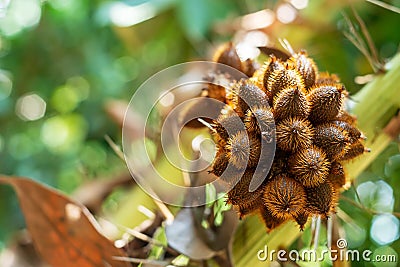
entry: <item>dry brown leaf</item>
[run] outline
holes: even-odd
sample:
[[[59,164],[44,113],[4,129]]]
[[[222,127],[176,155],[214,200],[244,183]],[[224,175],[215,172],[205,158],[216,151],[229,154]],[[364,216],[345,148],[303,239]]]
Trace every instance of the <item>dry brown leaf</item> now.
[[[268,56],[272,55],[271,54],[280,59],[285,60],[286,60],[290,58],[290,55],[284,51],[281,50],[273,47],[264,46],[262,47],[258,47],[262,53]]]
[[[113,257],[118,256],[122,257],[126,256],[122,250],[115,247],[112,242],[102,235],[99,231],[99,227],[96,221],[90,212],[82,205],[72,200],[55,190],[44,186],[30,179],[15,177],[7,177],[1,176],[0,183],[11,185],[15,190],[20,201],[20,205],[25,217],[27,227],[31,235],[35,246],[42,258],[52,266],[57,267],[68,267],[72,266],[87,267],[111,266],[116,267],[126,267],[130,266],[128,263],[115,260]]]

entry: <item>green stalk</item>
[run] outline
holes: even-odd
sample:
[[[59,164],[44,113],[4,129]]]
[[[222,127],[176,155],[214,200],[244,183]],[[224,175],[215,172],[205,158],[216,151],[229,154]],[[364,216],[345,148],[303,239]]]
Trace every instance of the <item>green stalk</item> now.
[[[394,115],[400,106],[400,54],[398,54],[388,64],[388,71],[383,75],[378,76],[352,97],[356,103],[351,112],[358,117],[358,126],[368,138],[365,146],[371,149],[371,153],[366,153],[358,159],[348,163],[346,167],[349,178],[354,179],[366,169],[369,165],[391,142],[391,138],[382,131],[382,130]],[[287,247],[295,241],[301,233],[298,228],[293,222],[289,222],[267,234],[264,227],[259,220],[255,216],[251,216],[242,223],[235,235],[235,240],[233,248],[233,254],[236,267],[240,267],[253,266],[251,267],[264,266],[268,266],[269,262],[261,262],[257,257],[257,252],[262,249],[267,245],[269,251]]]
[[[397,54],[388,64],[389,71],[386,74],[378,76],[355,95],[353,99],[357,102],[352,111],[358,118],[358,126],[368,138],[366,143],[366,147],[370,148],[371,152],[367,153],[348,164],[347,167],[349,176],[352,180],[357,177],[388,145],[392,141],[390,136],[381,131],[396,113],[400,106],[400,54]]]

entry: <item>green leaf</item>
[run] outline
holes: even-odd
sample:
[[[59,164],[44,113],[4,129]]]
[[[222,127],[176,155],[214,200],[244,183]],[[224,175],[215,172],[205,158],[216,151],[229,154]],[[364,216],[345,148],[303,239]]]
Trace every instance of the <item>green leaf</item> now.
[[[396,155],[395,155],[389,158],[388,162],[385,165],[384,171],[385,175],[386,176],[390,178],[395,180],[399,180],[400,178],[400,154]]]
[[[206,189],[206,206],[207,208],[211,208],[213,205],[216,199],[216,188],[211,184],[206,184],[205,191]]]
[[[207,220],[202,220],[201,224],[204,229],[208,229],[209,228],[209,224]]]
[[[222,224],[224,217],[223,213],[231,209],[231,205],[225,203],[225,198],[220,195],[222,194],[219,194],[218,197],[219,197],[215,203],[213,209],[214,214],[215,218],[214,221],[214,225],[218,227],[219,226]]]
[[[220,1],[206,0],[198,1],[200,0],[180,0],[178,3],[178,15],[185,30],[187,35],[191,38],[195,40],[203,40],[209,31],[211,27],[216,21],[221,20],[225,18],[231,13],[236,12],[236,7],[232,1],[224,0]]]
[[[186,266],[190,263],[189,262],[190,259],[186,256],[182,254],[180,254],[180,255],[176,257],[176,258],[172,260],[172,264],[174,264],[176,266]]]
[[[167,238],[165,232],[165,228],[163,227],[158,227],[153,236],[154,239],[160,242],[163,246],[156,246],[158,245],[153,246],[150,252],[149,259],[153,259],[157,260],[162,259],[165,253],[164,247],[168,246],[167,245]]]
[[[216,214],[214,221],[214,225],[218,227],[218,226],[222,225],[222,224],[224,217],[222,213],[220,212]]]

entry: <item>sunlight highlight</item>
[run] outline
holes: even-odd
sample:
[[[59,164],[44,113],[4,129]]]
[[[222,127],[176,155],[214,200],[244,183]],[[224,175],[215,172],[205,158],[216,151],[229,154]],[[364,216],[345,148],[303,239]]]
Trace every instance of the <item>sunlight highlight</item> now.
[[[144,3],[139,5],[133,6],[120,2],[118,2],[111,7],[109,16],[113,24],[120,27],[129,27],[147,20],[150,19],[156,15],[156,11],[152,4],[148,3]]]
[[[297,11],[292,5],[288,4],[281,4],[277,9],[276,14],[277,12],[277,17],[279,21],[285,24],[287,24],[292,22],[296,19],[297,15]]]
[[[29,94],[19,98],[17,101],[16,108],[16,113],[21,119],[31,121],[37,120],[43,117],[45,113],[46,109],[46,103],[41,97],[36,94]]]
[[[290,2],[295,8],[301,10],[299,9],[303,9],[307,7],[308,6],[308,2],[310,1],[307,0],[291,0]]]
[[[9,74],[7,72],[0,70],[0,100],[6,99],[11,93],[13,84]]]
[[[243,16],[241,23],[242,27],[247,30],[251,30],[256,29],[265,28],[271,25],[275,20],[275,15],[273,11],[268,9],[264,10],[263,10]]]
[[[399,228],[400,226],[399,221],[394,215],[390,214],[381,214],[374,217],[370,231],[371,237],[374,241],[380,245],[385,245],[391,243],[395,241],[399,238]]]
[[[3,0],[0,2],[0,31],[7,36],[11,36],[19,33],[25,28],[31,27],[37,25],[40,20],[41,14],[41,6],[40,1],[36,0],[16,0],[8,2]]]

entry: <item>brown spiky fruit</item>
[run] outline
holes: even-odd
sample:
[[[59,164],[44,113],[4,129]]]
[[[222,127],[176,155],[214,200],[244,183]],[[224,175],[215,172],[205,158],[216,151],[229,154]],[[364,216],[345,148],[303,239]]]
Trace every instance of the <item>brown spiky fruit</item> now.
[[[209,97],[225,103],[226,103],[226,92],[225,88],[221,85],[210,83],[207,88],[207,96]]]
[[[303,210],[295,216],[294,215],[294,220],[296,221],[299,226],[301,231],[305,230],[304,229],[304,227],[307,222],[310,215],[310,213],[305,209]]]
[[[260,209],[263,205],[262,198],[259,197],[249,202],[245,201],[239,202],[241,203],[237,205],[237,209],[239,214],[239,218],[241,219],[248,215],[253,213]]]
[[[349,124],[354,126],[356,124],[357,118],[353,115],[352,115],[347,112],[343,110],[341,110],[337,117],[334,119],[341,121],[347,122]]]
[[[213,61],[230,66],[240,71],[242,71],[242,63],[238,54],[232,42],[229,42],[229,43],[221,45],[218,49],[214,56],[214,57]]]
[[[323,150],[315,146],[310,147],[301,149],[292,156],[289,160],[289,170],[294,176],[303,186],[308,187],[314,187],[319,185],[324,182],[327,175],[328,175],[330,166],[330,162]]]
[[[201,94],[202,96],[206,96],[210,98],[215,99],[219,101],[224,103],[228,103],[230,99],[231,91],[230,87],[228,86],[230,82],[231,77],[228,73],[216,71],[215,73],[208,73],[206,77],[205,76],[205,80],[207,83],[207,87],[203,89],[202,93]]]
[[[328,175],[327,180],[328,181],[337,189],[339,189],[343,187],[346,183],[346,181],[345,172],[343,166],[338,162],[333,162],[331,166],[331,169]]]
[[[334,187],[329,183],[325,182],[325,183],[319,185],[315,187],[305,189],[307,198],[307,204],[306,208],[310,213],[315,214],[321,215],[327,218],[335,209],[336,199],[336,193]]]
[[[322,148],[327,156],[332,159],[335,160],[343,156],[347,151],[351,140],[348,132],[338,127],[334,124],[330,123],[319,125],[315,127],[314,144],[319,147]]]
[[[226,146],[227,154],[229,158],[229,162],[231,162],[236,168],[241,169],[248,167],[248,168],[252,168],[258,165],[260,154],[260,150],[261,144],[260,139],[254,136],[249,136],[246,131],[240,131],[237,133],[230,137]]]
[[[272,130],[275,126],[274,116],[272,110],[267,106],[260,106],[256,105],[247,111],[244,121],[246,128],[248,132],[253,132],[260,133],[261,130],[265,131],[268,130]]]
[[[307,120],[295,117],[291,117],[284,120],[277,124],[276,128],[276,132],[277,146],[281,149],[285,151],[295,152],[302,148],[306,148],[311,146],[312,142],[313,134],[313,129],[311,124]]]
[[[221,140],[221,142],[223,141],[227,141],[230,136],[240,131],[240,130],[244,130],[244,126],[240,118],[232,109],[228,108],[223,110],[214,123],[214,126],[215,132]]]
[[[314,61],[314,60],[309,57],[308,56],[306,51],[303,50],[298,53],[294,54],[288,61],[292,61],[296,68],[303,78],[305,88],[310,88],[315,82],[318,76],[318,69]]]
[[[248,77],[252,77],[255,71],[256,71],[257,65],[250,59],[248,59],[243,62],[242,63],[242,70]]]
[[[214,163],[211,170],[209,172],[217,176],[217,177],[221,177],[221,176],[224,172],[228,166],[229,162],[229,159],[226,154],[227,153],[221,152],[219,153],[218,153],[214,161]]]
[[[270,90],[268,88],[268,81],[271,75],[276,71],[282,70],[285,68],[283,62],[279,59],[272,55],[269,61],[265,63],[264,64],[259,73],[260,77],[261,83],[263,86],[264,91]]]
[[[333,124],[337,127],[343,131],[345,131],[348,133],[349,141],[352,143],[356,142],[358,139],[363,138],[362,134],[359,129],[345,121],[337,120],[330,122]]]
[[[233,92],[235,96],[234,101],[236,105],[235,111],[243,117],[251,106],[259,105],[266,106],[268,105],[268,99],[265,93],[256,85],[252,83],[248,82],[241,82],[234,88]]]
[[[307,97],[310,104],[310,112],[309,119],[314,123],[321,123],[327,121],[333,120],[339,113],[342,107],[343,99],[345,90],[343,86],[338,84],[331,85],[319,85],[311,89],[310,93]]]
[[[262,198],[264,187],[259,187],[255,192],[249,192],[249,187],[251,179],[253,178],[254,172],[253,170],[246,170],[243,176],[235,186],[228,192],[228,196],[227,203],[237,206],[241,216],[245,215],[249,213],[262,206]]]
[[[344,155],[339,158],[338,160],[345,161],[353,159],[363,154],[363,153],[370,152],[370,149],[366,148],[361,142],[362,141],[356,141],[355,143],[351,144],[351,145]]]
[[[277,218],[274,216],[272,214],[266,207],[262,207],[264,208],[259,209],[259,213],[261,218],[265,225],[267,230],[267,232],[269,232],[280,225],[285,221],[285,219]]]
[[[341,83],[339,77],[335,74],[330,74],[327,72],[320,72],[318,78],[315,82],[316,85],[329,84]]]
[[[237,52],[235,47],[232,42],[231,42],[224,44],[219,47],[214,55],[213,61],[219,63],[227,65],[236,69],[244,73],[249,77],[253,76],[254,72],[256,71],[258,66],[254,61],[250,59],[246,59],[245,61],[241,61],[241,60]]]
[[[280,175],[281,174],[286,174],[288,171],[288,161],[286,156],[287,152],[285,151],[283,151],[278,148],[275,153],[275,157],[272,165],[269,172],[269,179],[271,180],[275,177]]]
[[[229,164],[229,159],[227,154],[226,151],[224,151],[217,154],[215,161],[212,168],[209,172],[213,174],[229,184],[236,184],[240,179],[244,171],[237,168],[232,164]]]
[[[274,98],[273,103],[274,113],[276,120],[287,118],[292,116],[304,118],[307,118],[309,114],[309,108],[310,110],[309,104],[303,91],[297,87],[289,87],[280,91]]]
[[[267,83],[267,88],[271,93],[274,98],[280,91],[286,88],[291,87],[296,87],[305,92],[304,82],[302,77],[296,68],[292,64],[286,63],[284,68],[273,71],[269,77]]]
[[[264,204],[274,217],[281,219],[288,219],[298,215],[305,207],[306,201],[306,197],[304,187],[300,183],[286,175],[279,175],[271,181],[267,183],[265,187],[263,196]]]
[[[213,122],[212,131],[218,150],[217,155],[210,172],[218,176],[233,187],[227,194],[227,202],[232,204],[241,217],[258,212],[268,231],[270,231],[288,220],[295,220],[302,231],[311,215],[326,217],[335,212],[338,202],[338,195],[346,180],[346,173],[342,164],[368,151],[363,145],[364,137],[356,125],[356,118],[344,110],[343,102],[348,93],[337,76],[323,72],[319,73],[315,63],[304,50],[298,53],[291,52],[292,56],[278,59],[273,56],[259,69],[252,71],[252,77],[235,82],[225,89],[225,99],[226,107],[221,110],[221,115]],[[258,170],[261,166],[262,184],[252,193],[249,189],[252,179],[258,179]],[[276,140],[276,150],[271,146],[264,146],[266,139],[270,142]],[[271,168],[265,167],[275,151]],[[238,61],[234,60],[229,64],[238,66]],[[224,55],[219,52],[219,58],[230,58]],[[216,91],[216,97],[224,95]],[[244,99],[250,100],[246,104]]]

